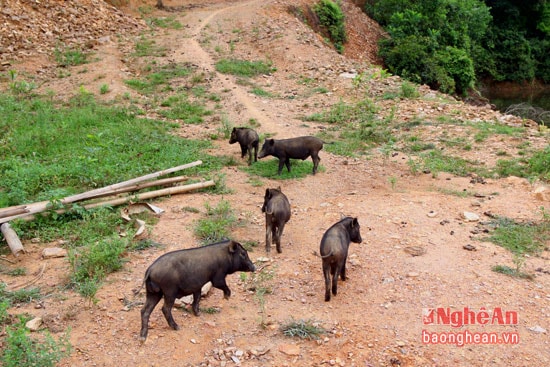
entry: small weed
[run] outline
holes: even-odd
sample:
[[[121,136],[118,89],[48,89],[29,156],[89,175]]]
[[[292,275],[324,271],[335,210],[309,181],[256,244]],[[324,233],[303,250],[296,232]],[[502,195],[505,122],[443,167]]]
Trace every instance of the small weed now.
[[[294,337],[298,337],[302,339],[317,340],[322,334],[326,333],[326,330],[320,326],[318,322],[314,322],[310,320],[305,320],[302,319],[298,320],[293,320],[283,325],[281,325],[280,329],[285,336]]]
[[[550,218],[543,214],[543,220],[538,223],[520,223],[504,217],[499,217],[490,224],[495,227],[492,234],[486,239],[492,242],[511,251],[514,255],[518,256],[526,254],[537,254],[544,248],[545,244],[550,238]]]
[[[18,267],[7,272],[5,273],[11,276],[22,276],[27,274],[27,272],[26,268]]]
[[[247,241],[241,242],[242,246],[249,252],[253,252],[254,248],[258,246],[260,242],[256,241],[249,241],[251,240]],[[240,274],[244,274],[246,273],[242,273]]]
[[[510,276],[512,277],[531,280],[534,279],[533,275],[520,271],[517,268],[515,269],[505,265],[497,265],[492,267],[492,271]]]
[[[24,303],[29,303],[33,301],[39,300],[43,297],[41,296],[39,288],[22,289],[11,291],[6,290],[6,283],[0,283],[0,299],[8,300],[11,304]]]
[[[105,94],[109,92],[109,86],[106,84],[102,84],[100,88],[100,94]]]
[[[419,97],[420,95],[417,89],[416,85],[408,81],[403,81],[401,85],[401,90],[400,95],[402,98],[415,99]]]
[[[146,23],[149,27],[154,28],[159,27],[157,28],[171,29],[178,30],[183,28],[183,25],[173,16],[169,16],[171,17],[148,18],[145,19]]]
[[[235,75],[241,77],[251,77],[263,74],[269,74],[276,70],[271,66],[271,62],[257,61],[250,61],[231,59],[220,59],[216,64],[216,70],[221,73]]]
[[[261,317],[260,324],[264,327],[266,324],[266,310],[265,306],[266,302],[265,295],[272,293],[272,290],[270,282],[274,277],[276,273],[276,269],[274,268],[263,267],[259,270],[252,274],[249,280],[250,285],[249,289],[255,292],[255,297],[259,304]]]
[[[136,43],[135,50],[132,56],[139,57],[158,56],[163,57],[161,56],[166,56],[167,49],[164,47],[156,45],[155,41],[151,39],[148,39],[142,36]]]
[[[69,339],[69,332],[67,331],[64,336],[60,338],[56,341],[48,332],[41,332],[43,337],[37,340],[30,336],[30,332],[25,325],[26,320],[21,317],[18,323],[10,327],[6,328],[6,336],[4,340],[1,360],[4,367],[30,367],[34,366],[47,367],[55,367],[60,360],[70,354],[72,348]]]
[[[230,238],[230,231],[237,222],[237,218],[234,213],[229,202],[223,199],[214,207],[207,203],[205,203],[206,217],[200,219],[195,223],[194,230],[194,234],[201,242],[204,245],[221,241],[221,240]]]
[[[78,48],[66,47],[62,47],[58,45],[54,51],[54,57],[57,64],[61,67],[75,66],[84,64],[88,63],[88,55]]]
[[[392,176],[388,178],[388,182],[389,182],[392,188],[392,190],[395,190],[396,185],[397,181],[397,178],[394,176]]]

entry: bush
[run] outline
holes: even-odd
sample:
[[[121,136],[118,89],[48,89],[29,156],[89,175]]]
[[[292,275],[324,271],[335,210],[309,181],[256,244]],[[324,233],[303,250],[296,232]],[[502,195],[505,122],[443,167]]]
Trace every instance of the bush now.
[[[25,326],[25,321],[22,317],[19,322],[13,327],[7,328],[6,333],[6,338],[3,344],[2,363],[3,367],[32,367],[36,366],[45,367],[55,367],[59,361],[70,353],[71,347],[68,333],[57,341],[48,333],[43,333],[41,340],[36,340],[30,337],[30,332]]]
[[[346,42],[347,38],[345,27],[344,15],[339,5],[331,0],[321,0],[313,6],[313,10],[319,18],[320,24],[325,27],[332,42],[339,53],[342,53],[344,48],[343,45]]]

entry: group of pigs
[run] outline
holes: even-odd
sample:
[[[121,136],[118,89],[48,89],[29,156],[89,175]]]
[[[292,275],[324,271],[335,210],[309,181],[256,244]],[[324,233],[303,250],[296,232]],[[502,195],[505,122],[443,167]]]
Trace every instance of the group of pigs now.
[[[227,275],[237,272],[253,272],[257,269],[241,244],[232,240],[227,240],[205,246],[168,252],[155,260],[146,271],[143,283],[146,289],[146,300],[141,312],[141,324],[140,339],[143,343],[147,337],[150,314],[164,296],[162,312],[170,327],[175,330],[180,329],[173,318],[171,311],[176,299],[193,294],[192,312],[199,316],[199,304],[202,286],[210,281],[214,287],[222,290],[226,299],[232,294],[225,280]],[[313,174],[316,173],[320,159],[318,155],[324,144],[322,140],[312,136],[284,139],[266,139],[258,155],[259,137],[254,129],[240,127],[233,129],[229,143],[233,144],[239,142],[243,159],[248,152],[248,164],[270,155],[279,158],[278,174],[280,175],[284,164],[291,171],[290,159],[299,159],[304,160],[311,156],[313,161]],[[331,293],[336,296],[338,275],[342,280],[346,280],[346,263],[350,242],[361,243],[360,226],[356,217],[344,217],[328,229],[323,235],[320,246],[320,253],[325,284],[325,301],[330,301]],[[272,239],[275,243],[277,252],[281,254],[281,239],[285,225],[289,221],[291,213],[289,200],[280,188],[266,188],[262,210],[265,214],[266,224],[266,252],[270,253]]]

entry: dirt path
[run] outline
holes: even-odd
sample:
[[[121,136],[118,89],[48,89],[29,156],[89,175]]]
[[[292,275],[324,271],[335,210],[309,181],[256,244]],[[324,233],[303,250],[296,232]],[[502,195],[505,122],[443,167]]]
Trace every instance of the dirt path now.
[[[263,186],[252,185],[247,174],[235,166],[223,169],[231,195],[187,194],[164,199],[154,203],[166,210],[151,233],[151,238],[167,246],[130,255],[123,271],[111,275],[97,295],[99,302],[92,307],[70,291],[57,291],[36,310],[32,304],[20,310],[47,318],[50,330],[64,331],[69,325],[74,352],[60,366],[200,366],[526,366],[547,365],[550,361],[548,332],[529,331],[536,326],[550,331],[550,277],[542,273],[532,281],[514,279],[490,271],[495,264],[513,265],[511,254],[498,246],[475,240],[476,222],[466,222],[461,216],[462,212],[492,213],[517,219],[537,219],[540,207],[549,203],[535,200],[531,183],[514,178],[475,183],[470,178],[447,175],[412,174],[402,153],[387,159],[375,153],[368,159],[349,159],[321,151],[321,164],[325,171],[299,180],[262,180]],[[316,133],[319,126],[303,123],[299,117],[318,111],[350,95],[350,81],[329,70],[350,70],[355,64],[342,59],[285,10],[289,4],[281,1],[210,2],[175,13],[158,12],[158,16],[174,15],[186,27],[181,31],[159,31],[154,40],[171,51],[157,62],[191,62],[208,76],[208,89],[222,96],[223,111],[236,126],[253,118],[259,122],[258,132],[284,137]],[[280,186],[292,203],[292,217],[285,230],[282,255],[272,251],[268,266],[275,274],[269,285],[273,291],[260,300],[237,273],[227,278],[233,293],[227,301],[217,289],[201,301],[201,307],[214,307],[221,312],[195,317],[179,309],[173,313],[182,330],[175,332],[168,328],[158,305],[151,317],[149,337],[144,345],[139,344],[140,307],[125,307],[125,301],[134,300],[132,290],[140,286],[146,267],[165,251],[196,246],[191,229],[201,215],[183,210],[190,205],[203,211],[205,202],[215,206],[222,199],[230,201],[242,224],[233,232],[236,239],[261,243],[250,255],[255,262],[264,256],[264,219],[260,210],[266,187]],[[315,255],[323,232],[344,214],[358,217],[362,227],[363,244],[351,244],[348,268],[349,281],[339,283],[339,294],[329,302],[323,301],[324,289],[320,259]],[[111,42],[100,47],[99,61],[86,66],[87,73],[74,72],[70,77],[44,85],[62,93],[83,85],[95,91],[100,83],[108,83],[115,91],[128,91],[122,81],[133,73],[131,66],[120,62],[124,53]],[[277,69],[274,75],[258,77],[254,82],[281,95],[270,99],[255,96],[235,78],[215,72],[216,48],[230,44],[236,45],[230,56],[272,60]],[[475,310],[500,308],[520,313],[518,325],[470,325],[459,328],[423,325],[423,310],[440,307],[460,311],[467,307]],[[433,332],[518,332],[520,344],[455,346],[423,344],[422,330]],[[41,245],[27,244],[31,251],[21,263],[32,274],[44,261],[48,266],[40,285],[53,290],[63,282],[69,268],[66,259],[40,260]],[[313,320],[329,331],[318,342],[284,337],[278,327],[293,319]],[[323,81],[331,93],[307,95],[304,81],[312,72],[328,76]],[[216,129],[214,120],[199,126],[181,126],[181,136],[203,136]],[[239,147],[217,140],[215,154],[232,155],[240,162]],[[548,267],[548,251],[541,256],[527,259],[525,271]],[[411,247],[423,248],[425,254],[413,257],[407,250]],[[476,197],[448,194],[466,190],[480,194]],[[486,154],[494,148],[488,144],[475,153]],[[463,249],[466,244],[475,245],[477,252]]]

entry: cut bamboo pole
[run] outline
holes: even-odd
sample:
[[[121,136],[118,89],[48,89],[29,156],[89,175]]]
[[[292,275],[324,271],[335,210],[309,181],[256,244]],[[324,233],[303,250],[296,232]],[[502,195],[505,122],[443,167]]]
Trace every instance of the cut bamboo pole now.
[[[24,248],[17,234],[11,227],[9,223],[4,223],[0,225],[0,230],[4,237],[12,253],[15,257],[19,256],[19,252],[24,252]]]
[[[192,167],[202,164],[202,161],[196,161],[191,163],[156,172],[143,176],[126,181],[101,188],[63,198],[59,201],[62,205],[76,202],[90,199],[96,197],[105,195],[121,188],[133,185],[144,181]],[[25,213],[8,216],[3,216],[0,209],[0,224],[14,219],[21,218],[48,210],[50,205],[50,201],[43,201],[40,202],[29,204],[25,206],[27,212]]]
[[[102,201],[83,205],[83,208],[90,209],[102,206],[117,206],[132,201],[138,201],[145,200],[161,196],[165,196],[178,194],[198,189],[214,186],[215,182],[211,180],[202,182],[181,186],[177,186],[138,194],[119,198]],[[34,219],[34,215],[30,215],[22,218],[24,220],[30,220]],[[60,209],[55,211],[59,214],[66,212],[66,209]]]

